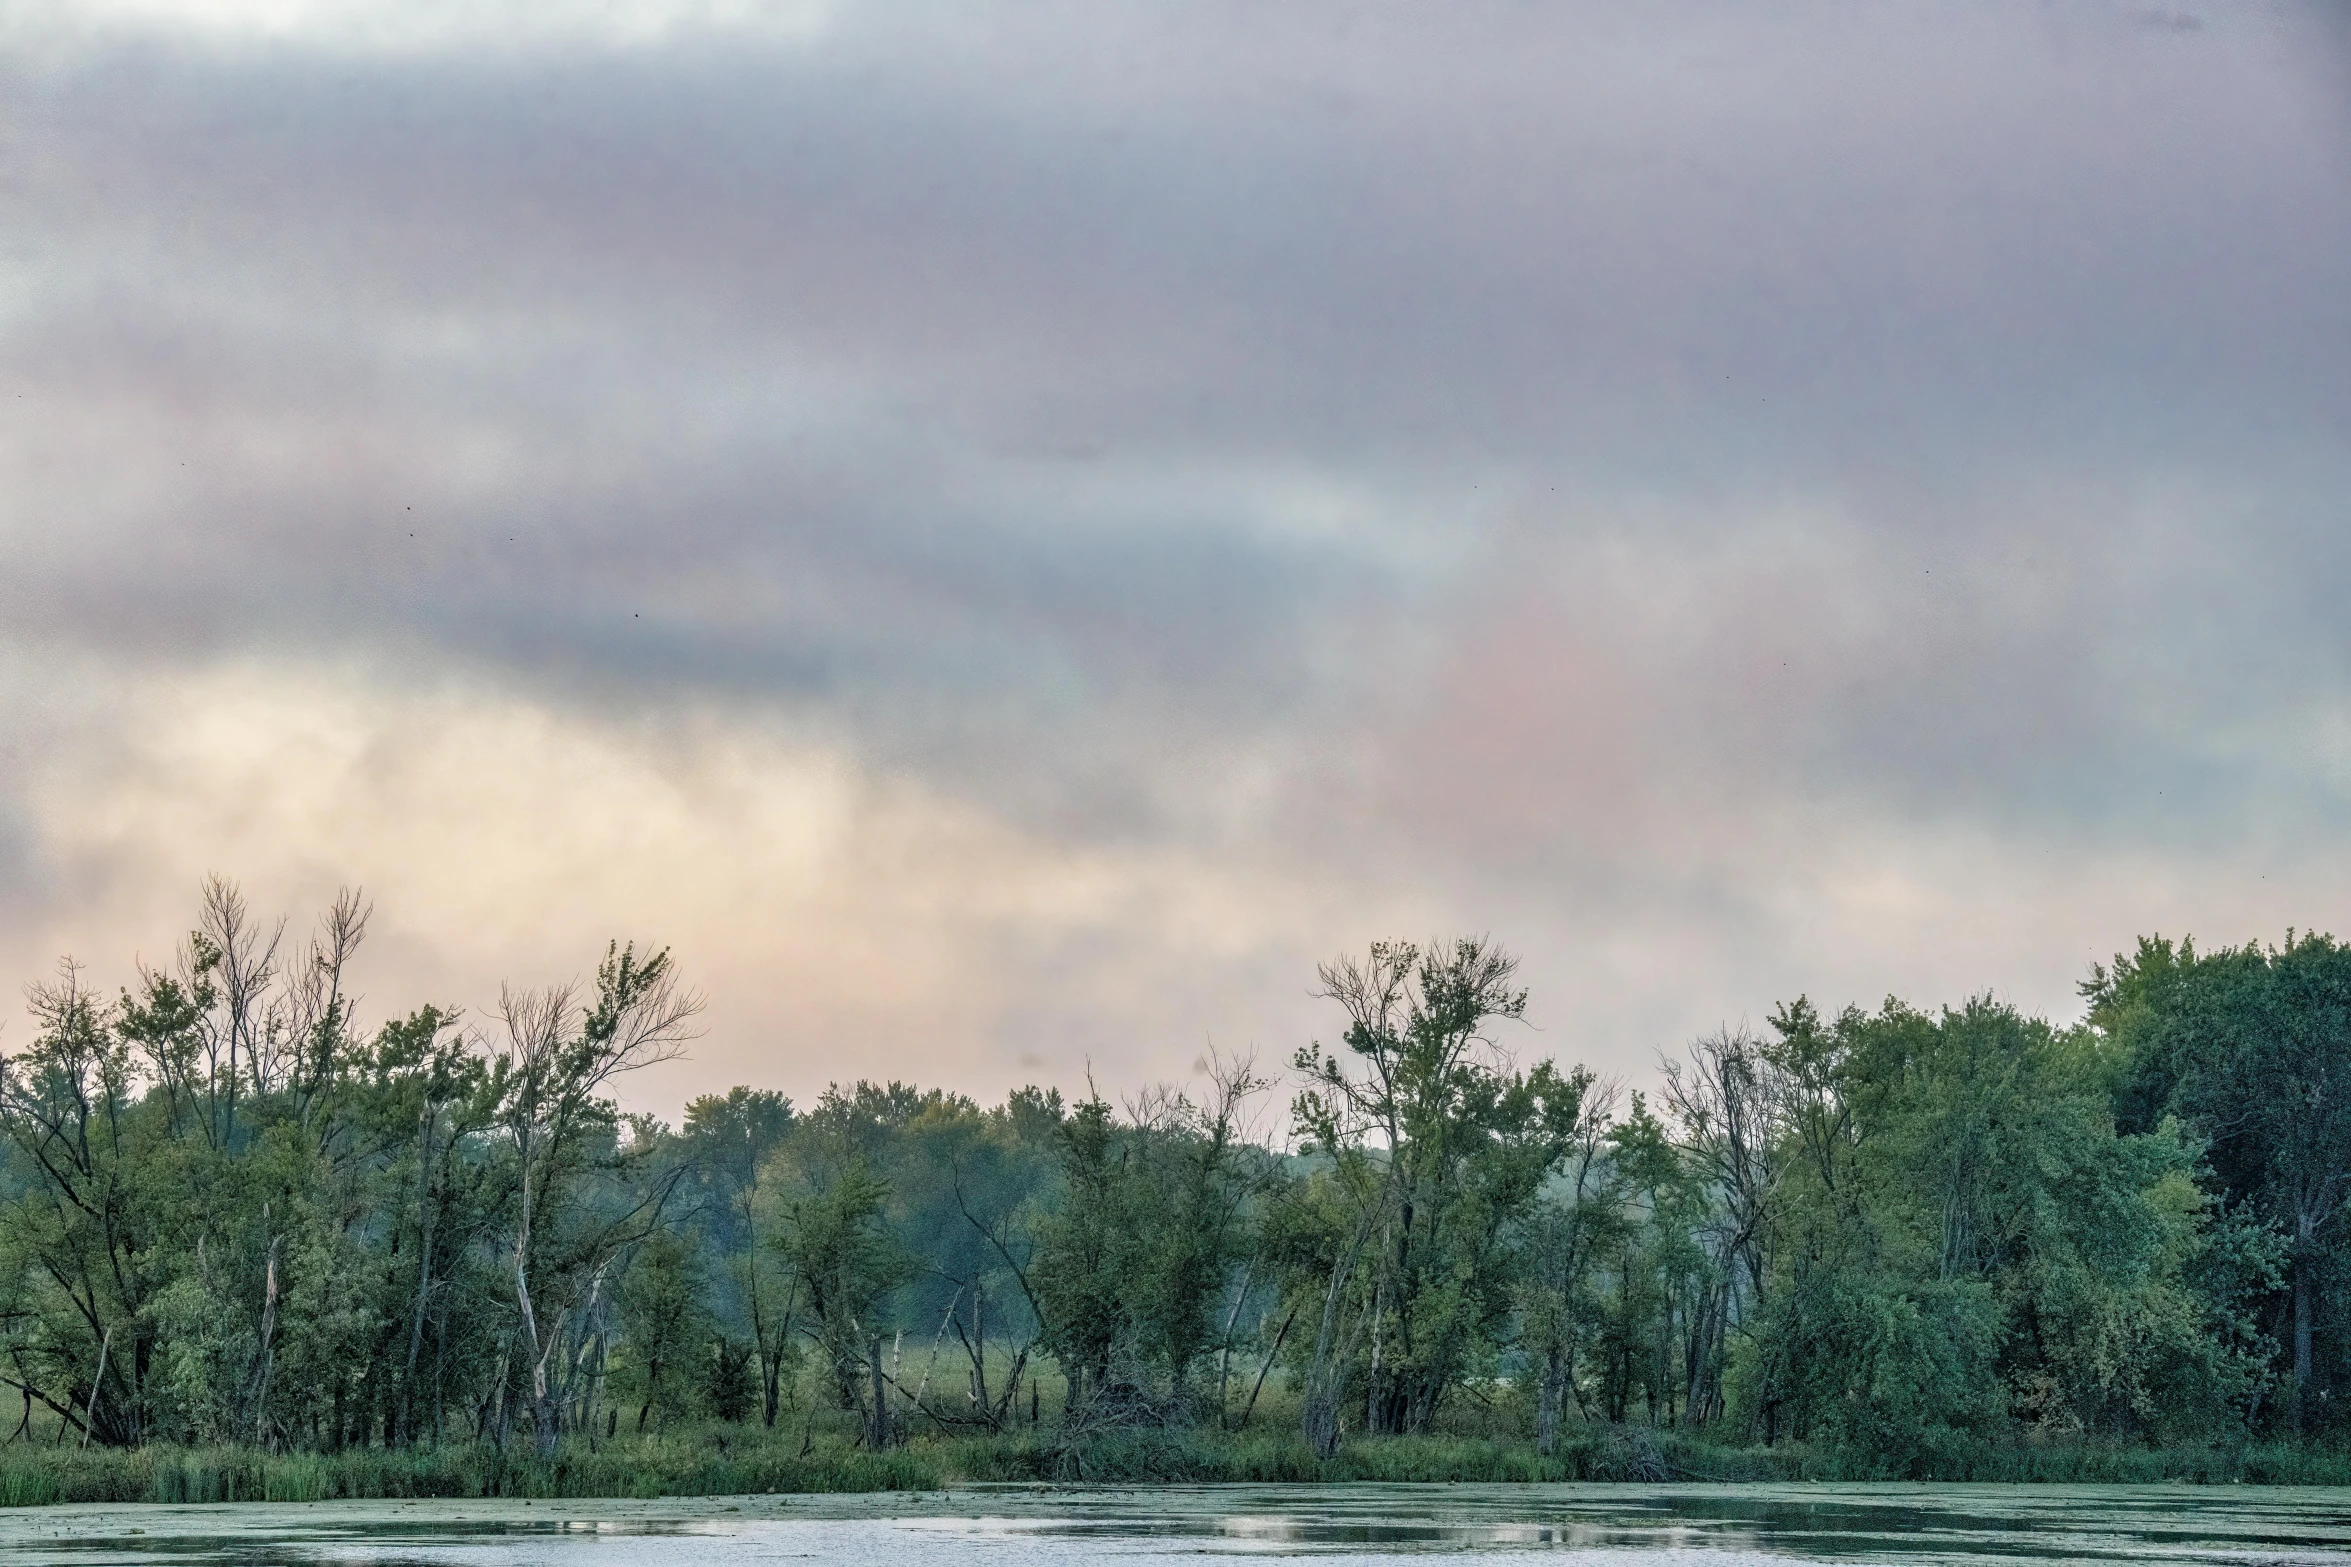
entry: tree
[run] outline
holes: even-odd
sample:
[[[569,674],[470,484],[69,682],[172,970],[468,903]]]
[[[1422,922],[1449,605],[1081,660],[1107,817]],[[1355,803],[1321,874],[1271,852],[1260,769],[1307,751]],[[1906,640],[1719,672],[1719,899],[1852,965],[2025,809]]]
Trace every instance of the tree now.
[[[826,1358],[842,1408],[861,1409],[866,1445],[879,1450],[895,1439],[881,1345],[889,1326],[889,1299],[912,1274],[914,1263],[890,1232],[887,1220],[891,1189],[860,1153],[833,1140],[830,1147],[787,1149],[779,1158],[774,1181],[780,1209],[772,1240],[809,1307],[806,1331]]]
[[[1684,1061],[1665,1061],[1664,1100],[1679,1121],[1682,1140],[1709,1199],[1699,1223],[1709,1245],[1708,1281],[1684,1323],[1692,1339],[1684,1357],[1687,1380],[1683,1404],[1693,1422],[1701,1424],[1723,1412],[1722,1372],[1726,1334],[1744,1323],[1763,1286],[1774,1196],[1781,1161],[1793,1147],[1784,1132],[1780,1074],[1762,1043],[1747,1031],[1723,1029],[1693,1042]]]
[[[1625,1107],[1581,1068],[1514,1062],[1493,1025],[1525,1015],[1513,959],[1486,941],[1377,947],[1319,971],[1345,1025],[1344,1049],[1300,1051],[1289,1153],[1251,1124],[1257,1074],[1220,1061],[1201,1087],[1081,1101],[1026,1087],[996,1106],[895,1081],[831,1088],[807,1111],[751,1086],[694,1101],[679,1132],[613,1102],[621,1075],[681,1049],[696,1010],[662,954],[610,947],[590,988],[507,992],[484,1037],[448,1006],[418,1006],[363,1029],[353,979],[368,906],[347,892],[300,938],[213,879],[174,957],[103,993],[71,962],[28,992],[32,1025],[0,1066],[0,1377],[22,1405],[11,1439],[308,1448],[506,1437],[526,1417],[538,1448],[616,1428],[625,1397],[645,1429],[684,1411],[773,1422],[808,1348],[871,1447],[915,1428],[997,1433],[1014,1420],[1033,1354],[1050,1350],[1070,1380],[1063,1448],[1106,1426],[1247,1420],[1277,1367],[1292,1370],[1308,1442],[1327,1457],[1348,1431],[1510,1430],[1524,1408],[1546,1452],[1572,1417],[1802,1441],[1851,1471],[1925,1477],[1965,1470],[1993,1443],[2220,1441],[2292,1424],[2314,1440],[2351,1368],[2340,1305],[2351,1253],[2351,951],[2322,936],[2210,952],[2153,938],[2091,977],[2087,1026],[2059,1027],[1982,996],[1945,1009],[1779,1006],[1762,1034],[1719,1029],[1668,1064],[1662,1090]]]
[[[1056,1128],[1061,1182],[1058,1205],[1037,1225],[1035,1253],[1023,1274],[1042,1321],[1042,1342],[1070,1375],[1072,1404],[1090,1424],[1185,1422],[1194,1417],[1191,1375],[1219,1332],[1214,1314],[1248,1245],[1248,1207],[1271,1173],[1243,1142],[1248,1104],[1266,1087],[1249,1062],[1218,1060],[1209,1069],[1211,1093],[1201,1105],[1173,1088],[1147,1091],[1120,1118],[1098,1094],[1075,1105]]]
[[[427,1355],[436,1324],[446,1324],[450,1278],[483,1226],[477,1171],[468,1168],[464,1150],[492,1124],[498,1107],[487,1064],[459,1031],[455,1010],[428,1006],[382,1025],[370,1049],[354,1060],[338,1114],[345,1119],[377,1189],[370,1194],[395,1231],[394,1247],[414,1246],[405,1279],[385,1279],[387,1316],[402,1326],[390,1439],[402,1443],[414,1440],[445,1392]],[[332,1367],[321,1366],[322,1377],[331,1382]]]
[[[1622,1218],[1615,1201],[1613,1173],[1604,1155],[1604,1141],[1613,1111],[1615,1088],[1595,1083],[1587,1094],[1561,1172],[1522,1223],[1517,1301],[1519,1346],[1534,1367],[1537,1380],[1536,1435],[1540,1453],[1554,1454],[1563,1404],[1574,1394],[1580,1348],[1601,1311],[1593,1293],[1592,1274],[1604,1253],[1622,1244]]]
[[[742,1300],[758,1382],[763,1423],[772,1428],[778,1415],[781,1379],[791,1358],[790,1296],[777,1286],[775,1249],[762,1243],[761,1172],[793,1125],[792,1101],[779,1093],[737,1086],[724,1095],[700,1096],[687,1106],[682,1129],[695,1158],[705,1172],[728,1231],[730,1272]]]
[[[562,1311],[542,1327],[531,1287],[539,1261],[533,1245],[545,1217],[580,1173],[579,1162],[592,1132],[613,1126],[613,1110],[600,1093],[614,1077],[674,1058],[684,1049],[701,998],[677,984],[666,949],[643,959],[615,942],[598,970],[594,1003],[583,1009],[570,987],[502,993],[499,1015],[508,1045],[494,1060],[494,1080],[502,1091],[499,1119],[512,1149],[518,1183],[511,1260],[513,1288],[537,1446],[543,1456],[551,1456],[560,1430],[560,1407],[550,1387],[550,1360],[559,1342]],[[601,1291],[603,1263],[624,1240],[617,1229],[606,1230],[589,1274],[592,1291]],[[650,1195],[631,1215],[659,1214],[660,1198]]]
[[[1346,1058],[1309,1045],[1293,1062],[1307,1084],[1293,1102],[1293,1119],[1307,1151],[1326,1160],[1353,1213],[1352,1232],[1331,1260],[1301,1411],[1308,1440],[1319,1454],[1336,1450],[1339,1402],[1356,1340],[1367,1342],[1366,1429],[1373,1431],[1424,1431],[1480,1344],[1509,1314],[1506,1237],[1574,1139],[1593,1078],[1581,1067],[1563,1075],[1547,1061],[1521,1074],[1486,1032],[1494,1021],[1522,1019],[1527,995],[1514,985],[1518,960],[1484,939],[1463,939],[1424,950],[1410,943],[1375,944],[1365,958],[1343,957],[1320,967],[1321,993],[1344,1011]],[[1372,1259],[1371,1298],[1344,1337],[1338,1329],[1355,1268],[1369,1249]]]
[[[665,1419],[683,1407],[693,1373],[693,1359],[711,1341],[696,1237],[658,1228],[640,1242],[620,1285],[620,1316],[630,1350],[640,1400],[635,1429],[642,1432],[655,1412]]]
[[[17,1344],[16,1359],[35,1363],[19,1386],[87,1434],[115,1446],[139,1441],[154,1344],[151,1305],[167,1281],[157,1273],[155,1187],[143,1177],[141,1153],[153,1143],[152,1118],[139,1115],[131,1047],[113,1029],[105,1008],[84,986],[79,966],[66,962],[53,982],[32,987],[27,997],[38,1031],[30,1048],[0,1069],[0,1118],[38,1196],[9,1204],[10,1250],[36,1273],[46,1300],[39,1333]],[[204,1004],[198,998],[179,1000],[182,1015]]]
[[[2320,1280],[2342,1243],[2341,1216],[2351,1192],[2351,949],[2326,936],[2289,934],[2283,946],[2223,948],[2204,954],[2151,937],[2084,984],[2093,1023],[2116,1041],[2123,1058],[2115,1064],[2124,1111],[2143,1126],[2162,1114],[2177,1114],[2205,1141],[2226,1198],[2255,1205],[2282,1236],[2290,1270],[2289,1353],[2296,1422],[2308,1423],[2316,1413],[2316,1338],[2324,1308]]]
[[[1767,1433],[1782,1416],[1798,1436],[1823,1439],[1894,1475],[1925,1473],[1953,1444],[2021,1430],[2149,1437],[2226,1417],[2223,1367],[2187,1269],[2203,1244],[2204,1206],[2193,1185],[2191,1151],[2166,1132],[2118,1135],[2110,1112],[2104,1046],[2083,1030],[2058,1030],[1984,997],[1932,1017],[1891,1001],[1875,1015],[1851,1009],[1826,1026],[1805,1006],[1781,1010],[1781,1042],[1767,1049],[1782,1159],[1749,1389]]]

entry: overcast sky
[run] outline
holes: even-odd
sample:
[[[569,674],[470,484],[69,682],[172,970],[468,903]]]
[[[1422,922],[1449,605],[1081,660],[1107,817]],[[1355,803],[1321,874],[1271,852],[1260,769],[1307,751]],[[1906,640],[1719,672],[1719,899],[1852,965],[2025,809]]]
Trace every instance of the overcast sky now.
[[[2231,942],[2351,922],[2351,25],[2320,3],[1555,4],[419,0],[0,0],[0,969],[31,980],[70,951],[108,988],[171,949],[210,870],[301,923],[347,882],[378,909],[359,977],[368,1018],[587,972],[611,935],[669,944],[710,1005],[697,1053],[627,1091],[665,1114],[704,1088],[897,1076],[995,1098],[1016,1082],[1184,1080],[1209,1044],[1274,1060],[1333,1028],[1312,965],[1375,939],[1482,930],[1524,954],[1534,1028],[1512,1042],[1643,1082],[1661,1050],[1786,1000],[1954,1002],[1982,990],[2069,1021],[2088,965],[2152,930]]]

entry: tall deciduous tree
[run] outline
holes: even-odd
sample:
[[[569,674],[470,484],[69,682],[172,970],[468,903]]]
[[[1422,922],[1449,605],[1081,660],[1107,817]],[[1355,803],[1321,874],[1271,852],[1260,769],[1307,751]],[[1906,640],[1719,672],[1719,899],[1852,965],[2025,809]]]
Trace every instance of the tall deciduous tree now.
[[[2290,1366],[2297,1421],[2311,1420],[2317,1391],[2316,1338],[2327,1308],[2320,1281],[2345,1242],[2344,1210],[2351,1197],[2351,948],[2327,936],[2289,934],[2283,946],[2222,948],[2204,954],[2151,937],[2084,985],[2094,1020],[2119,1042],[2125,1109],[2143,1124],[2176,1113],[2208,1141],[2212,1163],[2229,1196],[2257,1205],[2284,1239],[2290,1270]]]
[[[1338,1004],[1346,1018],[1343,1055],[1308,1046],[1293,1063],[1306,1084],[1292,1105],[1296,1128],[1308,1149],[1326,1160],[1353,1210],[1352,1232],[1330,1262],[1301,1411],[1308,1442],[1320,1453],[1336,1449],[1339,1405],[1355,1345],[1364,1344],[1365,1428],[1374,1431],[1424,1431],[1492,1331],[1509,1314],[1508,1241],[1512,1226],[1573,1142],[1593,1079],[1580,1068],[1563,1075],[1548,1060],[1520,1073],[1488,1032],[1495,1023],[1523,1018],[1527,993],[1516,985],[1517,959],[1489,941],[1470,937],[1424,949],[1409,943],[1382,944],[1321,966],[1322,995]],[[1356,1269],[1369,1262],[1369,1298],[1341,1328]]]
[[[596,1298],[566,1302],[544,1323],[532,1288],[542,1262],[534,1243],[580,1169],[592,1133],[612,1126],[613,1110],[601,1094],[614,1077],[674,1058],[683,1050],[701,999],[678,983],[666,949],[645,957],[615,943],[598,969],[593,1002],[582,1008],[572,987],[504,992],[498,1014],[507,1040],[492,1069],[503,1096],[498,1117],[512,1147],[518,1184],[511,1258],[511,1277],[537,1447],[551,1455],[561,1428],[559,1404],[550,1385],[550,1361],[564,1336],[558,1331],[564,1311],[593,1309]],[[623,1240],[618,1229],[609,1229],[584,1261],[589,1290],[600,1294],[604,1262]],[[658,1211],[660,1196],[649,1195],[637,1208]]]

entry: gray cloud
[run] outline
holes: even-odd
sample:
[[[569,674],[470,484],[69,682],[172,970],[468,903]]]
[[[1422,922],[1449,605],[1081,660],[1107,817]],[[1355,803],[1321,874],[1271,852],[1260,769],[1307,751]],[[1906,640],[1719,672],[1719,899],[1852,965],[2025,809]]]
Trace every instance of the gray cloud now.
[[[0,374],[14,416],[0,436],[0,615],[15,656],[89,689],[57,740],[18,688],[0,722],[20,740],[0,808],[12,954],[87,929],[89,826],[63,826],[54,779],[108,776],[142,701],[218,670],[353,671],[352,712],[450,684],[625,738],[696,713],[831,755],[1013,836],[938,874],[1036,877],[1108,853],[1093,913],[998,929],[976,914],[939,946],[1020,980],[947,1034],[823,996],[806,1005],[919,1071],[962,1049],[1067,1062],[1089,1037],[1142,1037],[1137,1062],[1189,1059],[1200,1031],[1297,1025],[1304,960],[1391,917],[1464,920],[1519,938],[1614,1061],[1795,988],[2010,984],[2052,1006],[2083,961],[2161,919],[2328,923],[2351,769],[2342,431],[2351,421],[2351,49],[2322,7],[1920,7],[1894,12],[1694,6],[1670,13],[1336,5],[1285,7],[842,8],[813,30],[683,20],[614,34],[531,17],[389,34],[362,9],[282,36],[136,15],[76,32],[17,17],[0,76]],[[1266,873],[1301,889],[1300,928],[1250,953],[1217,945],[1218,914],[1164,924],[1170,876],[1246,905]],[[788,1003],[734,1001],[735,1036],[791,1025]],[[383,837],[357,821],[318,841],[366,863]],[[559,896],[553,860],[513,897]]]

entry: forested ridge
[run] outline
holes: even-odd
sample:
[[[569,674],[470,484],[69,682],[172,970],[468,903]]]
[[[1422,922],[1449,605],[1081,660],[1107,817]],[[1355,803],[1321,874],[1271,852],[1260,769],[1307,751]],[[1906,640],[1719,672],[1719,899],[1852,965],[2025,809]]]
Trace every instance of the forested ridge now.
[[[1491,940],[1379,945],[1319,970],[1332,1036],[1277,1063],[1209,1058],[1190,1083],[1113,1099],[1023,1086],[995,1105],[896,1083],[837,1086],[806,1106],[753,1086],[693,1101],[676,1127],[617,1107],[617,1082],[688,1047],[700,1006],[667,952],[615,944],[581,985],[509,992],[478,1016],[431,1004],[362,1024],[350,987],[368,910],[346,895],[306,938],[254,917],[233,887],[213,881],[175,958],[104,994],[72,963],[28,990],[29,1028],[0,1036],[0,1382],[13,1396],[8,1443],[74,1450],[233,1445],[273,1453],[473,1448],[546,1460],[668,1430],[781,1445],[793,1459],[983,1438],[1065,1455],[1141,1433],[1278,1433],[1322,1462],[1363,1438],[1478,1437],[1550,1454],[1595,1432],[1848,1455],[1866,1473],[1931,1473],[1953,1452],[2052,1444],[2341,1443],[2351,1352],[2343,1333],[2351,1172],[2351,948],[2319,935],[2210,951],[2150,937],[2085,980],[2086,1019],[2059,1027],[1984,996],[1932,1013],[1896,1001],[1828,1013],[1802,997],[1671,1053],[1653,1094],[1533,1055],[1515,960]]]

